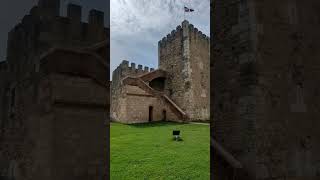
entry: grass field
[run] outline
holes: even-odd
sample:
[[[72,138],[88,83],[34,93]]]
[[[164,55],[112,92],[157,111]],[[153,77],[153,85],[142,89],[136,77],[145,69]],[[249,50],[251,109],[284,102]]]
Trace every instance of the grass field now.
[[[112,180],[123,180],[138,179],[136,180],[150,179],[154,180],[159,179],[167,180],[171,179],[178,180],[178,179],[185,180],[189,179],[196,180],[206,180],[210,178],[210,138],[209,125],[191,124],[163,123],[142,124],[136,125],[127,125],[116,123],[111,123],[110,142],[111,148],[110,175]],[[172,136],[172,130],[179,129],[180,130],[183,141],[173,141]]]

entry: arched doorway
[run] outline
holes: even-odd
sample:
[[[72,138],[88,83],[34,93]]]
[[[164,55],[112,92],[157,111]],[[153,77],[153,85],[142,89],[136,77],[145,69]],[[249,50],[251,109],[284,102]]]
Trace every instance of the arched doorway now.
[[[154,89],[159,91],[163,91],[165,87],[165,82],[166,78],[162,77],[157,77],[159,78],[156,78],[150,81],[149,83],[150,87],[152,87]]]

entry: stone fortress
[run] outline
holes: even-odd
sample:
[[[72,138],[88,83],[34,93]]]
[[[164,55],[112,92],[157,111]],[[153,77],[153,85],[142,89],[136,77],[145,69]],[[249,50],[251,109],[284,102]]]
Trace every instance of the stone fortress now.
[[[109,29],[104,27],[104,13],[97,10],[90,10],[87,24],[82,21],[82,7],[74,4],[68,4],[67,18],[60,16],[60,0],[39,0],[38,5],[32,8],[29,14],[23,17],[22,21],[13,28],[8,34],[7,57],[6,61],[0,62],[0,166],[0,179],[14,179],[18,180],[33,179],[44,179],[48,180],[65,179],[106,179],[108,156],[107,124],[109,104]]]
[[[118,121],[124,123],[138,123],[156,121],[201,121],[209,120],[210,116],[209,111],[210,94],[209,81],[210,41],[209,37],[204,34],[186,20],[168,35],[158,42],[158,70],[140,65],[136,69],[136,64],[132,62],[130,67],[129,62],[125,60],[114,70],[112,79],[111,90],[111,117],[114,121]]]

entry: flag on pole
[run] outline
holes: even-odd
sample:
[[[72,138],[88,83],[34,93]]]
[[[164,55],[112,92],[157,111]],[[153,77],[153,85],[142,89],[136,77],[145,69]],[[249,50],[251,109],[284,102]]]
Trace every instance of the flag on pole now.
[[[190,8],[189,8],[185,6],[184,7],[184,11],[187,12],[193,12],[195,10]]]

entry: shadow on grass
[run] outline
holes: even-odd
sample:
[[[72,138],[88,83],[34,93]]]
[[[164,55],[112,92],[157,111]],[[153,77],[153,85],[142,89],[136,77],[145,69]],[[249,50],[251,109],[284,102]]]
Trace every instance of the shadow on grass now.
[[[180,136],[178,139],[174,138],[172,138],[172,142],[173,141],[177,142],[184,141]]]

